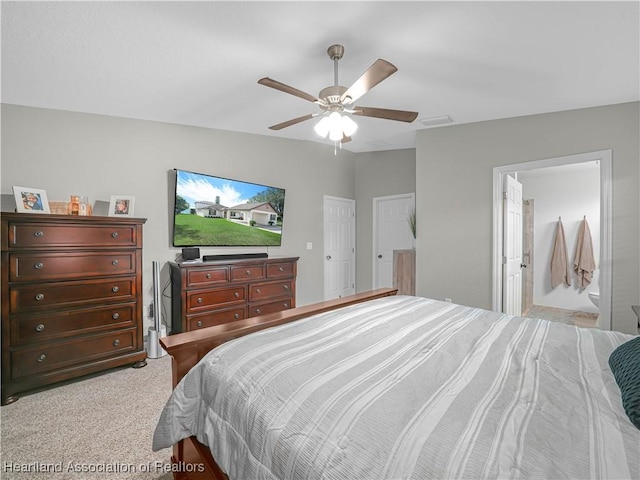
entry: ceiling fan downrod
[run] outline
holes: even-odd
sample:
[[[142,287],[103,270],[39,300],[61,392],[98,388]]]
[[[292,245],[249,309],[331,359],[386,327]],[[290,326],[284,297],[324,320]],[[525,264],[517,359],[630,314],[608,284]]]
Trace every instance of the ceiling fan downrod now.
[[[344,53],[344,46],[336,44],[329,47],[327,51],[328,55],[333,60],[334,64],[334,86],[339,86],[338,79],[338,61],[343,57]]]
[[[338,72],[338,61],[344,56],[344,46],[337,44],[330,46],[327,50],[327,54],[334,63],[334,85],[325,88],[320,91],[319,96],[323,103],[320,106],[324,113],[337,112],[341,112],[344,110],[344,106],[341,100],[342,94],[347,91],[347,88],[339,85]]]

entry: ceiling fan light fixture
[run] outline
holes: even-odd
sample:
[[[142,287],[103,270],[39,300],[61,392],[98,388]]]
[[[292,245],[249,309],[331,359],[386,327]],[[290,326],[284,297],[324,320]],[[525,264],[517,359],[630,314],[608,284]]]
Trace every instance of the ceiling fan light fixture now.
[[[328,116],[329,128],[329,138],[333,141],[340,141],[343,137],[343,123],[342,116],[337,112],[333,112]]]
[[[331,140],[335,142],[340,142],[345,136],[350,137],[357,131],[358,126],[348,115],[342,115],[338,112],[332,112],[328,117],[326,116],[321,119],[314,127],[315,132],[320,136],[324,138],[328,135]]]
[[[330,124],[329,120],[325,115],[314,127],[315,132],[321,137],[325,138],[328,134],[330,129]]]
[[[344,114],[341,121],[342,125],[342,129],[345,136],[350,137],[357,131],[358,127],[358,126],[349,116],[345,115]]]

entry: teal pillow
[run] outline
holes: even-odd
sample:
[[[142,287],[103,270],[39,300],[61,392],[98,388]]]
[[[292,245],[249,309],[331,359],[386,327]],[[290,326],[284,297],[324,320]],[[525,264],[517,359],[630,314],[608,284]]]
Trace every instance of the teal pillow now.
[[[609,357],[609,365],[613,373],[621,392],[622,402],[625,412],[633,424],[640,430],[640,336],[626,342],[615,349]]]

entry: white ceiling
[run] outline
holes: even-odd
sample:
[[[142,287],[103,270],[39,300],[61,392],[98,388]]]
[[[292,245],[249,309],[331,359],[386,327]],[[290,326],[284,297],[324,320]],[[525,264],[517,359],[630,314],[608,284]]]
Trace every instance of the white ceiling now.
[[[457,124],[640,100],[640,3],[634,2],[251,2],[2,2],[2,103],[7,103],[190,125],[303,140],[329,142],[318,138],[312,129],[315,119],[273,133],[267,126],[320,110],[316,105],[256,83],[266,76],[314,95],[333,82],[333,64],[325,50],[334,43],[345,45],[345,55],[339,63],[340,84],[348,87],[379,57],[397,65],[398,71],[357,101],[363,106],[419,111],[418,119],[413,124],[355,116],[360,129],[343,148],[356,152],[415,147],[415,132],[426,127],[420,120],[449,114]]]

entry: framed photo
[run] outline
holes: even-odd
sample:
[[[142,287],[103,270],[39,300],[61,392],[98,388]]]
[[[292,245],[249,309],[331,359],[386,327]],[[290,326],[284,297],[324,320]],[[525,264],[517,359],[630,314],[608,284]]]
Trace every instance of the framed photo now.
[[[16,204],[16,211],[23,213],[43,213],[50,214],[50,209],[49,204],[45,190],[29,187],[13,186],[14,195]]]
[[[123,195],[111,195],[109,207],[109,216],[120,217],[133,217],[134,213],[134,209],[135,197],[131,196]]]

